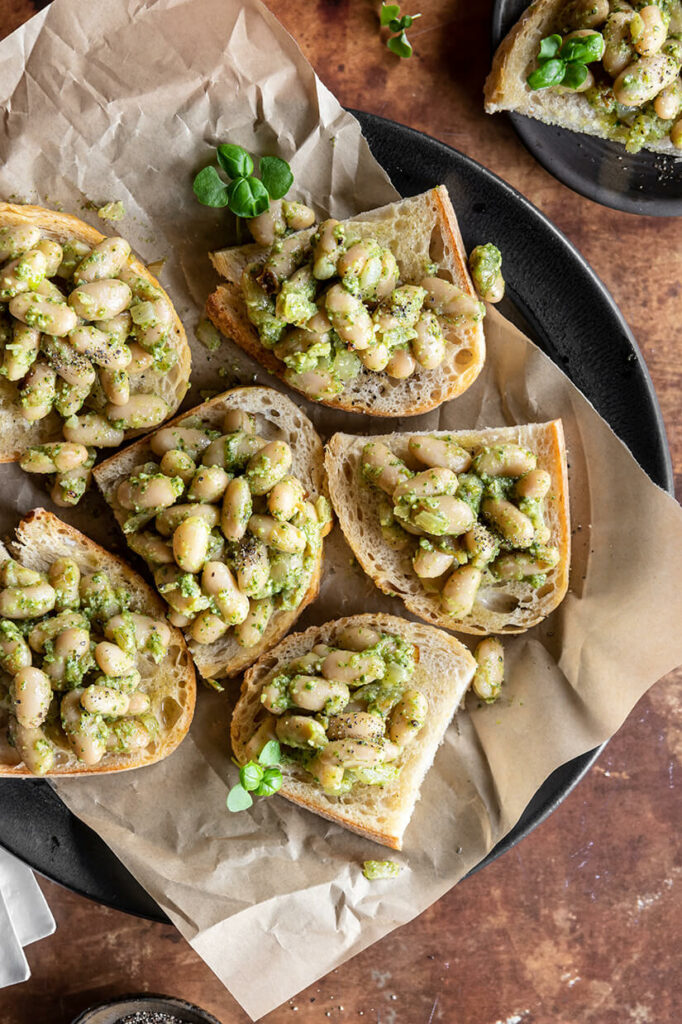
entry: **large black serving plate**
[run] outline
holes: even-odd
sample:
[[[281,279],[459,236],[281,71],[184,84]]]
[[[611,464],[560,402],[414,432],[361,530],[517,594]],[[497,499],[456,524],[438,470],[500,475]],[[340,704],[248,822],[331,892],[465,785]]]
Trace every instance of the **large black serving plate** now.
[[[663,217],[682,216],[682,152],[679,158],[643,150],[636,154],[629,154],[622,145],[542,123],[522,115],[513,113],[508,115],[523,144],[546,170],[571,189],[601,204],[629,213]],[[494,50],[528,7],[529,0],[495,0],[492,18],[492,44]]]
[[[671,491],[672,473],[666,438],[654,390],[637,345],[614,302],[591,268],[560,232],[519,193],[471,159],[426,136],[373,115],[357,114],[374,154],[403,195],[413,195],[444,182],[454,202],[467,249],[481,241],[494,240],[506,254],[505,273],[510,302],[504,310],[561,366],[618,434],[654,481]],[[71,815],[46,782],[38,780],[0,780],[0,843],[46,876],[82,894],[125,911],[163,921],[162,912],[90,828]],[[478,867],[483,867],[515,844],[547,817],[583,776],[599,753],[599,748],[559,767],[539,789],[516,826]]]

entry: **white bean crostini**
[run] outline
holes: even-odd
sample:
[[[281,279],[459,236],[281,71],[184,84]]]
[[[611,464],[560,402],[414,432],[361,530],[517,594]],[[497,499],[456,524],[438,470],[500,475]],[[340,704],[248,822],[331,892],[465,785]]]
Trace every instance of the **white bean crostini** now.
[[[195,408],[96,468],[95,478],[126,536],[127,543],[150,567],[158,589],[170,607],[169,620],[185,631],[197,666],[203,675],[219,677],[236,673],[256,659],[265,647],[279,639],[317,592],[323,538],[332,526],[329,505],[323,493],[322,445],[308,419],[284,396],[268,388],[238,388]]]
[[[482,323],[485,309],[472,283],[456,219],[446,188],[442,187],[341,222],[331,218],[300,230],[302,205],[281,203],[249,223],[260,244],[219,251],[211,255],[215,268],[226,279],[207,300],[207,313],[215,326],[288,384],[311,399],[327,405],[379,416],[420,414],[460,394],[472,384],[484,364],[485,346]],[[489,302],[500,298],[504,287],[499,284],[486,295]]]
[[[345,536],[363,568],[383,591],[401,597],[410,611],[437,625],[476,634],[520,632],[536,624],[561,602],[567,590],[570,548],[566,455],[561,421],[482,430],[357,437],[335,434],[327,446],[326,462],[332,503]]]
[[[256,758],[271,739],[280,741],[282,781],[279,793],[298,804],[382,844],[399,850],[426,774],[447,727],[474,676],[476,661],[459,641],[440,630],[384,614],[351,616],[289,636],[247,671],[232,721],[232,747],[240,765]]]
[[[190,372],[190,354],[185,333],[168,296],[122,237],[106,237],[77,218],[41,208],[0,203],[0,397],[1,461],[18,460],[25,472],[49,475],[52,501],[61,506],[76,505],[87,487],[98,449],[118,447],[127,438],[159,424],[176,410],[185,392]]]
[[[0,552],[0,718],[4,718],[0,748],[0,775],[57,775],[118,771],[153,763],[170,753],[185,735],[191,721],[195,696],[194,670],[182,634],[165,620],[163,604],[142,579],[115,557],[43,509],[36,510],[17,527],[14,559],[4,547]]]

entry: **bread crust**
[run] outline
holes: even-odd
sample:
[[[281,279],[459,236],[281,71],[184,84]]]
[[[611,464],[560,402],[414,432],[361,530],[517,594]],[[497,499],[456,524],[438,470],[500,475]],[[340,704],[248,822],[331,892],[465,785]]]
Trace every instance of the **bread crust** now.
[[[94,246],[108,237],[87,223],[72,215],[36,206],[28,206],[0,202],[0,226],[27,225],[37,227],[49,237],[61,242],[72,239]],[[184,328],[170,298],[158,281],[135,255],[127,263],[135,273],[159,290],[168,303],[172,312],[172,329],[170,333],[170,342],[177,355],[177,361],[169,371],[162,373],[152,370],[145,371],[145,391],[154,391],[154,381],[170,381],[172,388],[169,415],[176,411],[184,397],[191,370],[191,352]],[[62,441],[61,417],[52,414],[29,425],[18,413],[13,419],[16,428],[21,428],[22,443],[11,443],[11,432],[2,430],[3,437],[0,441],[0,463],[17,461],[27,446]],[[0,381],[0,408],[8,402],[17,387],[3,378]],[[143,430],[126,430],[126,439],[139,436]]]
[[[534,68],[541,39],[555,32],[565,0],[534,0],[499,45],[484,86],[485,111],[490,114],[504,110],[516,112],[551,125],[621,143],[624,141],[617,131],[603,121],[584,95],[577,93],[556,93],[552,90],[530,90],[526,83],[527,76]],[[655,152],[664,153],[680,159],[682,155],[668,137],[646,143],[642,148]]]
[[[126,587],[133,597],[132,610],[165,620],[166,605],[150,586],[123,561],[45,509],[37,507],[17,525],[15,542],[9,545],[15,557],[28,567],[44,570],[55,558],[67,555],[89,572],[98,569],[106,570],[113,582]],[[167,623],[172,633],[168,656],[158,667],[155,677],[160,677],[159,688],[177,678],[172,690],[180,713],[167,730],[160,729],[161,740],[152,751],[148,749],[127,754],[110,752],[96,765],[85,768],[72,752],[63,764],[48,773],[46,777],[98,775],[131,770],[158,762],[173,752],[188,732],[193,717],[196,695],[196,684],[194,667],[181,631]],[[0,751],[0,777],[35,777],[22,763],[15,765],[4,762]],[[171,651],[173,662],[170,666]]]
[[[305,773],[283,765],[284,779],[279,793],[292,802],[373,841],[397,850],[402,849],[403,836],[419,795],[419,790],[451,719],[460,704],[473,677],[476,664],[471,654],[458,640],[440,630],[381,613],[350,616],[311,627],[302,633],[290,635],[249,669],[243,680],[240,697],[232,717],[231,734],[234,755],[241,764],[246,762],[245,746],[254,731],[254,721],[260,708],[260,693],[270,678],[294,658],[310,650],[316,643],[330,643],[348,626],[362,626],[400,635],[418,647],[419,655],[412,685],[424,692],[429,702],[429,713],[424,729],[400,759],[401,771],[399,779],[385,787],[359,786],[356,791],[343,797],[328,797],[317,785],[304,779]]]
[[[207,426],[220,426],[226,410],[237,408],[265,415],[270,411],[273,436],[277,436],[288,423],[288,434],[294,457],[292,472],[301,473],[313,499],[327,493],[322,443],[311,422],[289,398],[274,389],[262,387],[237,387],[177,416],[130,446],[96,466],[93,472],[96,483],[122,527],[126,513],[116,504],[115,493],[118,484],[135,464],[158,458],[151,453],[150,440],[159,430],[181,425],[189,419],[199,420]],[[280,640],[291,628],[304,609],[315,600],[319,591],[323,560],[323,551],[321,546],[314,563],[306,592],[300,604],[292,611],[276,611],[272,616],[259,644],[251,648],[241,648],[232,640],[226,657],[224,638],[213,644],[201,645],[190,639],[188,643],[198,670],[206,678],[229,678],[240,673]]]
[[[482,369],[485,358],[485,341],[482,323],[458,328],[457,343],[450,344],[445,362],[437,369],[428,371],[420,369],[405,381],[392,381],[386,375],[363,369],[339,396],[321,399],[316,403],[349,412],[361,412],[376,416],[414,416],[430,411],[464,392],[474,381]],[[248,318],[240,286],[241,269],[249,262],[265,258],[267,250],[251,244],[240,249],[210,254],[216,270],[228,278],[207,298],[206,314],[218,329],[256,360],[269,372],[285,381],[286,365],[260,343],[258,332]],[[372,226],[393,216],[397,226],[406,204],[421,205],[425,219],[430,215],[441,246],[448,258],[443,258],[441,268],[449,273],[453,281],[473,298],[477,298],[468,270],[466,253],[450,198],[444,186],[439,186],[426,193],[350,219],[343,223],[366,226],[368,234]],[[311,237],[312,231],[301,232],[301,237]],[[427,250],[431,233],[429,228],[429,237],[424,239]],[[463,362],[463,353],[467,353],[467,361]],[[288,386],[298,390],[286,380]]]
[[[383,442],[397,455],[410,461],[407,439],[420,433],[361,436],[335,434],[328,443],[325,458],[332,504],[344,536],[363,569],[382,592],[402,599],[409,611],[435,626],[475,635],[494,633],[514,634],[523,632],[540,622],[564,599],[568,586],[570,559],[570,516],[565,442],[561,420],[551,422],[475,431],[425,431],[420,436],[450,437],[467,447],[483,444],[517,443],[532,450],[538,456],[538,466],[548,471],[552,480],[550,499],[545,501],[545,511],[551,532],[548,545],[557,547],[560,553],[560,563],[548,573],[547,583],[538,592],[528,583],[513,581],[480,592],[472,613],[463,620],[454,620],[441,611],[440,596],[425,592],[412,568],[409,553],[391,551],[383,538],[377,512],[379,494],[360,475],[361,450],[368,441]]]

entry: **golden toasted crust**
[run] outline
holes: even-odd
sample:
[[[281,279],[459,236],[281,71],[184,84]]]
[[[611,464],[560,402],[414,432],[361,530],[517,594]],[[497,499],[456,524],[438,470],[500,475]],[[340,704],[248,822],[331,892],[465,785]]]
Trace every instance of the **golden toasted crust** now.
[[[485,343],[482,323],[460,327],[448,337],[450,344],[445,362],[435,370],[420,369],[405,381],[393,381],[385,374],[363,369],[338,397],[319,399],[320,404],[350,412],[362,412],[377,416],[412,416],[427,412],[464,392],[474,381],[484,365]],[[393,232],[391,247],[402,270],[406,266],[405,281],[424,276],[424,268],[415,257],[417,253],[430,254],[444,272],[471,297],[477,297],[468,272],[466,254],[454,211],[445,186],[439,186],[426,193],[344,221],[363,235],[382,230],[385,244]],[[247,262],[265,258],[266,250],[251,246],[211,254],[217,271],[227,277],[207,299],[206,314],[219,330],[280,379],[285,380],[286,365],[261,344],[257,330],[249,320],[240,285],[241,271]],[[439,251],[434,255],[431,251],[434,246]],[[300,234],[309,237],[310,231]]]
[[[168,295],[158,281],[138,258],[133,256],[128,264],[136,274],[158,289],[167,301],[172,311],[172,329],[169,342],[177,354],[177,361],[169,371],[160,373],[152,369],[145,372],[141,390],[150,393],[161,393],[169,403],[171,415],[178,408],[185,394],[191,371],[191,353],[184,328]],[[0,377],[0,421],[2,437],[0,441],[0,463],[17,461],[27,446],[63,440],[60,417],[53,413],[44,419],[29,424],[11,408],[17,393],[16,385]],[[76,239],[92,247],[108,237],[75,216],[35,206],[26,206],[0,202],[0,227],[25,224],[39,228],[46,236],[60,242]],[[125,433],[128,439],[139,435],[141,430],[130,430]]]
[[[365,481],[360,471],[363,446],[369,442],[384,442],[397,456],[410,462],[408,439],[419,434],[409,433],[360,437],[338,433],[329,440],[325,457],[332,503],[345,537],[363,569],[384,593],[399,596],[411,612],[434,625],[474,635],[493,633],[520,633],[537,624],[561,603],[567,591],[570,565],[570,518],[565,444],[562,423],[557,420],[542,424],[534,424],[475,431],[425,431],[422,436],[448,436],[469,449],[484,444],[518,443],[536,453],[539,467],[550,473],[552,484],[545,506],[545,515],[550,534],[548,545],[556,547],[561,555],[558,565],[547,573],[547,583],[537,591],[529,582],[512,581],[487,589],[482,587],[472,612],[463,620],[455,620],[442,611],[439,594],[427,594],[413,570],[409,553],[392,551],[384,540],[378,517],[379,491]]]
[[[241,764],[247,760],[245,748],[255,729],[255,720],[261,708],[260,695],[268,680],[295,658],[310,651],[316,643],[331,643],[348,626],[362,626],[401,636],[417,648],[417,665],[410,685],[420,690],[428,700],[429,710],[425,726],[397,763],[402,767],[398,779],[382,787],[360,786],[341,797],[327,796],[299,767],[286,765],[282,767],[284,779],[279,793],[291,801],[368,839],[397,850],[402,849],[403,837],[418,798],[421,785],[452,716],[461,702],[474,674],[476,664],[471,654],[458,640],[440,630],[385,614],[367,614],[351,616],[309,628],[305,632],[290,635],[260,660],[246,673],[232,720],[231,735],[234,755]]]
[[[130,770],[152,764],[168,756],[184,738],[192,721],[196,695],[196,687],[194,667],[181,632],[168,624],[171,631],[169,655],[155,668],[152,707],[161,717],[159,739],[147,749],[128,754],[111,752],[97,765],[85,768],[66,746],[58,755],[58,764],[47,777],[103,774]],[[131,610],[165,620],[166,605],[147,583],[124,562],[46,510],[37,507],[16,528],[16,541],[10,545],[16,558],[29,568],[45,571],[56,558],[66,556],[74,559],[83,572],[106,571],[115,586],[124,586],[131,596]],[[0,746],[0,777],[34,777],[22,764],[9,763],[8,750]]]
[[[292,472],[302,480],[312,499],[327,493],[321,441],[309,420],[289,398],[271,388],[255,387],[236,387],[178,416],[157,429],[166,429],[191,420],[220,431],[225,412],[229,409],[239,408],[263,417],[262,437],[281,437],[290,443],[294,458]],[[289,630],[305,608],[317,597],[321,577],[323,553],[322,546],[315,558],[306,592],[300,604],[292,611],[276,611],[272,616],[259,644],[251,648],[242,648],[233,640],[231,631],[213,644],[198,644],[192,639],[187,640],[196,665],[203,677],[220,678],[231,677],[241,672],[281,639]],[[129,473],[133,466],[155,458],[150,447],[150,439],[155,431],[95,467],[92,475],[121,527],[128,513],[117,505],[116,492],[119,483]]]

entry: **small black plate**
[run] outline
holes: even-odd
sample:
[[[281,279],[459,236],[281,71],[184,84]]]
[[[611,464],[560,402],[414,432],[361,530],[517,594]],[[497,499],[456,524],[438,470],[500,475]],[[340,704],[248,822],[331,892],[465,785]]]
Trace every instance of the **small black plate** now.
[[[520,114],[510,113],[509,117],[520,139],[529,151],[547,171],[568,187],[594,201],[624,212],[661,217],[682,216],[682,159],[643,150],[632,155],[620,144],[545,124]],[[528,6],[528,0],[495,0],[492,18],[492,43],[494,51]]]
[[[655,482],[672,492],[672,468],[662,419],[648,371],[631,332],[608,292],[584,259],[551,222],[514,189],[472,159],[416,131],[372,115],[354,111],[375,156],[403,195],[414,195],[443,182],[448,187],[468,249],[483,241],[494,240],[506,255],[507,302],[503,312],[536,341],[586,395]],[[0,843],[43,874],[77,892],[118,909],[157,920],[167,920],[158,907],[95,833],[69,813],[46,782],[39,780],[0,780]],[[598,755],[600,747],[558,768],[537,791],[518,823],[478,867],[483,867],[518,842],[550,814],[584,775]],[[600,338],[599,351],[586,346],[586,338]],[[574,297],[581,296],[578,312]]]

